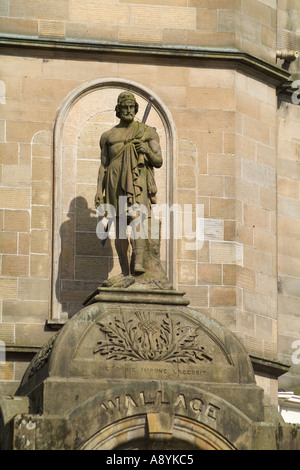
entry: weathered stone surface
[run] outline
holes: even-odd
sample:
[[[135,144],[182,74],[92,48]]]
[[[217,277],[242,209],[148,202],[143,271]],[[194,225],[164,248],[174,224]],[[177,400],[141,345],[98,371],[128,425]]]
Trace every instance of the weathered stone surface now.
[[[263,390],[256,385],[249,356],[235,335],[214,320],[189,308],[182,292],[172,291],[100,288],[90,299],[91,303],[79,312],[58,332],[51,339],[33,359],[16,394],[16,400],[21,400],[22,407],[8,408],[4,402],[2,430],[6,434],[5,448],[24,449],[107,449],[155,448],[176,449],[244,449],[261,448],[262,443],[270,449],[288,445],[287,438],[276,440],[277,424],[267,424],[268,432],[262,431],[257,423],[264,422]],[[257,440],[257,428],[262,437]],[[186,425],[191,431],[186,434]],[[298,446],[298,441],[294,439],[294,445]],[[11,433],[6,433],[9,426]]]
[[[29,397],[24,397],[2,396],[0,399],[0,447],[1,449],[10,447],[10,434],[8,431],[8,424],[15,415],[21,413],[28,413],[29,409]]]
[[[116,116],[120,121],[117,125],[102,134],[100,139],[101,159],[97,182],[97,191],[95,197],[95,205],[101,216],[105,215],[108,219],[103,236],[107,237],[112,226],[116,233],[115,246],[118,256],[122,275],[116,278],[112,277],[102,285],[117,287],[128,287],[134,283],[142,277],[141,283],[151,286],[157,282],[158,286],[169,285],[160,263],[160,255],[159,224],[156,228],[156,234],[151,234],[151,206],[157,203],[157,187],[154,176],[154,169],[161,167],[163,162],[159,136],[155,129],[145,124],[152,106],[152,98],[148,103],[141,123],[134,119],[138,111],[139,105],[134,95],[128,91],[123,91],[118,97],[115,108]],[[129,225],[131,229],[130,237],[127,231]],[[103,238],[103,247],[107,238]]]
[[[216,322],[186,306],[188,302],[180,292],[172,291],[122,290],[101,288],[93,299],[91,304],[74,316],[45,346],[35,357],[25,374],[17,395],[28,397],[36,414],[44,413],[44,418],[59,415],[71,426],[78,427],[77,418],[83,413],[88,417],[91,401],[99,404],[99,415],[96,419],[95,426],[101,428],[117,419],[109,410],[116,407],[120,419],[133,405],[141,414],[150,413],[149,419],[156,422],[154,414],[159,412],[161,406],[166,407],[166,413],[176,416],[177,408],[182,408],[181,413],[186,413],[188,419],[199,421],[202,408],[205,418],[214,423],[222,401],[225,414],[233,412],[234,422],[238,419],[239,425],[233,427],[233,433],[244,432],[253,419],[263,419],[262,390],[256,386],[251,364],[248,356],[235,336]],[[89,431],[82,429],[82,437],[71,444],[72,449],[80,447],[89,436],[83,434]],[[222,383],[227,383],[227,392],[218,394]],[[45,440],[40,446],[50,445]],[[235,402],[240,408],[235,409]],[[30,419],[35,420],[34,414]]]

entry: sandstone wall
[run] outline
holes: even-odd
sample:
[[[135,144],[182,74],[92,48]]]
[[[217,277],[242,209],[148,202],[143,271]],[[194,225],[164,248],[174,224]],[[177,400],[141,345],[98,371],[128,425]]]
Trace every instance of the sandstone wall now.
[[[105,41],[118,44],[122,43],[159,46],[206,47],[234,47],[271,61],[275,60],[276,36],[276,0],[225,0],[156,0],[115,0],[107,2],[92,0],[62,0],[58,3],[54,0],[46,3],[42,0],[3,0],[1,8],[1,29],[3,33],[44,39]]]

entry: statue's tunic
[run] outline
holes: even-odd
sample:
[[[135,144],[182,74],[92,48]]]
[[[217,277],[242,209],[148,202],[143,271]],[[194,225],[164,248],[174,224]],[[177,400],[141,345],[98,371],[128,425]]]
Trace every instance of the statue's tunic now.
[[[148,208],[150,202],[155,203],[155,197],[157,190],[154,178],[153,166],[151,165],[146,156],[137,153],[134,143],[137,140],[147,141],[153,137],[154,129],[142,123],[136,121],[128,129],[128,133],[121,149],[116,155],[111,155],[109,165],[107,166],[103,183],[103,187],[106,204],[110,204],[115,208],[117,216],[119,213],[119,196],[127,196],[127,208],[134,204],[142,204]]]

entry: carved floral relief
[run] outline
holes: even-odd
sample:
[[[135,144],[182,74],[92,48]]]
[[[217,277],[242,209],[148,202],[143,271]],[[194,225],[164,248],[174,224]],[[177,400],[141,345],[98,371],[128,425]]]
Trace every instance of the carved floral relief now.
[[[107,359],[134,361],[164,361],[174,363],[197,363],[205,361],[211,362],[213,359],[201,344],[199,339],[200,329],[190,326],[182,326],[180,322],[172,319],[167,313],[162,319],[148,312],[140,311],[135,311],[133,316],[130,318],[122,316],[106,323],[98,323],[100,329],[106,336],[105,340],[98,342],[93,354],[99,354]]]

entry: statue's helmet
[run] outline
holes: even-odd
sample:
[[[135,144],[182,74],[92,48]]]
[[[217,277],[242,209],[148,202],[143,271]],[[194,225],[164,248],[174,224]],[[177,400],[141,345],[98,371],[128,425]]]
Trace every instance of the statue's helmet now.
[[[135,114],[137,114],[139,107],[134,95],[131,92],[127,91],[123,91],[118,97],[117,104],[115,108],[116,114],[117,117],[120,118],[120,114],[119,113],[120,107],[124,101],[133,101],[135,105]]]

